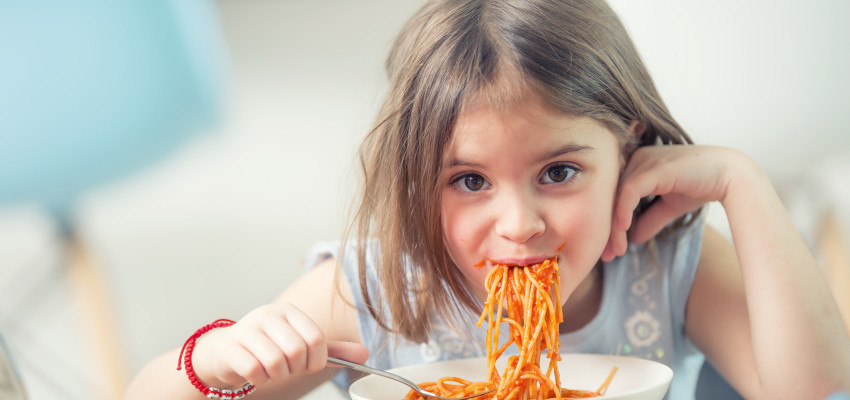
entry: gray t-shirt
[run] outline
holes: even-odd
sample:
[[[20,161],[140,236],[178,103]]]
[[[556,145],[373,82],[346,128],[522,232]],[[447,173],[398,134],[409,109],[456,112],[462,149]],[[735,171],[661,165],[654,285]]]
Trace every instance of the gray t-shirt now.
[[[597,314],[587,325],[576,331],[560,335],[561,351],[565,353],[589,353],[621,355],[652,359],[668,365],[675,373],[667,398],[673,399],[693,399],[697,379],[704,357],[684,335],[685,308],[698,262],[703,229],[702,217],[691,224],[657,239],[654,245],[631,245],[625,255],[603,265],[603,292],[602,303]],[[362,310],[358,314],[360,336],[371,353],[367,364],[376,368],[387,369],[430,362],[482,356],[486,355],[484,348],[486,328],[475,326],[479,315],[470,313],[462,318],[472,335],[471,339],[459,335],[443,320],[436,318],[428,343],[420,344],[410,342],[379,327],[373,317],[365,310],[358,277],[355,251],[351,247],[341,262],[343,274],[351,288],[355,304]],[[308,269],[323,260],[339,255],[340,242],[321,242],[313,246],[304,262]],[[373,262],[375,253],[371,251],[367,253],[369,287],[374,287],[376,276]],[[333,380],[342,389],[351,384],[342,372]]]

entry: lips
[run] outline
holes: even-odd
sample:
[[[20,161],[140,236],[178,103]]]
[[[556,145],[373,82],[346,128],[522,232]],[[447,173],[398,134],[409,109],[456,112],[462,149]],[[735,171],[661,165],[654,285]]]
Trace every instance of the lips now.
[[[512,257],[508,257],[489,259],[490,263],[495,264],[510,266],[529,266],[541,263],[552,258],[551,256],[539,256],[537,257],[526,257],[522,258]]]

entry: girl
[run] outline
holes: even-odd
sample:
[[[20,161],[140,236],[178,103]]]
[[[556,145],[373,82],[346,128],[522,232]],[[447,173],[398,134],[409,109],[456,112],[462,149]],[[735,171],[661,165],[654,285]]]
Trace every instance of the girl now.
[[[167,392],[170,398],[204,398],[198,388],[229,388],[243,394],[246,380],[256,386],[252,398],[296,398],[332,376],[345,387],[349,376],[325,365],[328,355],[385,368],[452,358],[483,355],[483,331],[475,325],[485,295],[484,278],[493,264],[528,265],[558,255],[565,322],[560,326],[562,351],[610,353],[654,358],[675,369],[669,398],[693,398],[697,372],[705,356],[744,398],[823,398],[835,390],[850,390],[850,340],[814,260],[796,232],[764,173],[745,155],[726,148],[695,146],[668,112],[620,21],[604,2],[592,0],[529,0],[523,1],[445,0],[429,2],[404,27],[387,61],[392,86],[376,125],[362,144],[363,194],[346,241],[318,245],[308,257],[311,268],[273,303],[259,307],[234,324],[220,323],[205,327],[190,338],[188,361],[180,361],[193,380],[174,368],[179,348],[154,360],[136,377],[127,394],[129,400]],[[700,208],[717,201],[727,213],[734,244],[703,224]]]

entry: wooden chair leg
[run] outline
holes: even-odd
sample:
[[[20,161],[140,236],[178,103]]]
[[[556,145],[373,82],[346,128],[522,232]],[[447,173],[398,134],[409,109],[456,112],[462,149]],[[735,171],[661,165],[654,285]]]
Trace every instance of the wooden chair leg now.
[[[828,213],[823,220],[819,234],[818,256],[831,289],[848,331],[850,333],[850,233],[843,230],[835,213]]]
[[[95,368],[101,378],[101,385],[95,389],[99,399],[120,399],[129,382],[129,366],[115,316],[117,311],[114,306],[114,302],[102,270],[95,261],[92,255],[79,239],[72,237],[68,242],[67,250],[68,272],[68,281],[75,308],[78,313],[84,344],[91,353]]]

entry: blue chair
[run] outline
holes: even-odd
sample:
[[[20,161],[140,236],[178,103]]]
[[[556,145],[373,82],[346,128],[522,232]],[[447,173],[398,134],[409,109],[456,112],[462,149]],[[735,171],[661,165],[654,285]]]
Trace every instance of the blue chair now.
[[[72,213],[76,199],[86,191],[132,173],[161,159],[194,135],[211,131],[219,123],[225,66],[221,35],[214,4],[209,0],[153,0],[131,1],[90,0],[0,0],[0,208],[21,204],[41,206],[53,216],[68,243],[74,243]],[[30,310],[15,309],[13,316],[6,315],[5,322],[25,317]],[[7,357],[0,364],[0,375],[12,369]],[[112,393],[109,397],[120,397],[120,393]],[[31,301],[27,307],[39,307]],[[125,365],[111,365],[118,370]],[[114,355],[121,349],[110,349]]]
[[[64,222],[74,201],[83,191],[133,172],[163,157],[192,135],[210,130],[219,121],[224,66],[220,32],[214,6],[209,0],[155,0],[133,1],[81,0],[57,1],[33,0],[0,0],[0,205],[25,202],[42,204]]]

